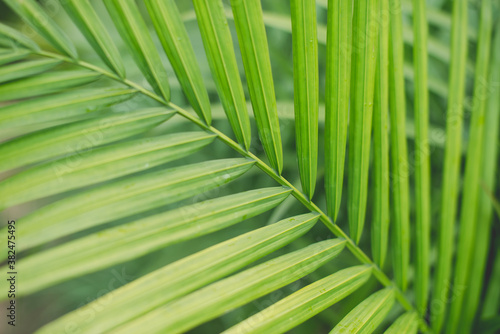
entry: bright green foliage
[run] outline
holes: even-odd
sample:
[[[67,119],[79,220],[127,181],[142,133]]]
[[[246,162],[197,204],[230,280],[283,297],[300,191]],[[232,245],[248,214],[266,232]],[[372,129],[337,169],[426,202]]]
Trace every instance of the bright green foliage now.
[[[131,89],[80,89],[61,93],[24,101],[6,106],[0,107],[0,129],[5,130],[11,128],[25,128],[31,125],[40,124],[45,124],[57,120],[65,122],[70,122],[74,117],[90,115],[90,112],[101,110],[108,106],[122,102],[132,97],[137,90]]]
[[[222,229],[266,211],[282,202],[291,191],[280,187],[251,191],[228,197],[224,197],[191,205],[126,224],[62,245],[26,258],[18,263],[19,270],[24,270],[34,274],[21,280],[24,288],[22,294],[34,292],[51,285],[132,259],[169,245],[180,242]],[[210,208],[204,211],[199,208]]]
[[[327,57],[325,116],[325,189],[329,215],[336,221],[341,202],[343,186],[344,170],[347,138],[351,67],[352,1],[348,0],[330,0],[328,10]]]
[[[344,249],[345,241],[334,239],[313,244],[302,249],[271,260],[208,286],[191,294],[163,306],[130,323],[118,328],[117,333],[125,333],[137,331],[141,328],[150,333],[181,333],[201,323],[236,307],[242,305],[292,282],[308,274],[337,255]]]
[[[389,47],[389,102],[391,130],[390,135],[392,195],[393,201],[391,206],[393,219],[391,220],[392,254],[395,279],[400,289],[405,291],[407,286],[407,279],[409,263],[410,248],[409,213],[409,186],[408,182],[409,173],[407,149],[405,130],[406,120],[405,90],[403,68],[404,56],[403,51],[402,22],[401,11],[392,9],[401,7],[400,0],[389,0],[389,7],[390,20]]]
[[[2,52],[0,52],[0,65],[2,65],[10,63],[24,58],[30,54],[30,51],[22,49],[14,49],[11,51],[6,51],[2,49],[1,48]]]
[[[480,31],[478,43],[477,61],[474,84],[473,111],[471,122],[464,181],[462,202],[468,204],[461,207],[460,216],[459,242],[458,244],[453,285],[458,287],[470,285],[470,273],[473,266],[473,253],[476,248],[475,237],[477,226],[482,221],[476,220],[479,195],[482,190],[480,185],[481,171],[481,165],[477,163],[483,160],[483,145],[485,122],[485,109],[488,100],[484,96],[484,82],[488,82],[492,23],[491,0],[483,0],[481,4]],[[451,304],[448,325],[446,329],[447,333],[456,333],[460,328],[465,292],[456,295]]]
[[[407,312],[400,316],[384,333],[387,334],[398,334],[402,333],[409,334],[416,334],[418,331],[418,315],[414,312]]]
[[[0,163],[0,171],[6,170],[38,162],[61,155],[77,153],[101,145],[122,139],[142,132],[164,122],[173,116],[172,112],[160,107],[132,112],[128,114],[119,114],[77,122],[67,125],[63,125],[23,136],[4,143],[0,144],[0,155],[4,158]]]
[[[249,0],[232,0],[231,2],[240,46],[251,99],[254,113],[260,137],[267,155],[272,167],[281,175],[283,160],[281,138],[271,66],[261,5],[259,1]]]
[[[489,83],[492,90],[487,97],[484,123],[483,138],[482,143],[483,147],[482,158],[482,184],[486,187],[488,191],[494,188],[498,181],[496,175],[498,168],[497,160],[498,154],[498,145],[494,138],[499,138],[500,130],[500,85],[495,86],[494,82],[500,75],[500,32],[500,24],[497,23],[497,27],[492,49],[491,60],[491,69],[489,72]],[[470,330],[480,304],[481,291],[485,275],[485,269],[490,243],[488,242],[493,218],[493,207],[487,192],[480,189],[477,212],[477,227],[475,241],[475,249],[472,261],[472,268],[470,272],[469,287],[466,292],[464,305],[468,306],[464,309],[460,327],[466,331]],[[487,293],[484,305],[484,310],[488,309],[488,299],[495,300],[495,298],[500,298],[500,294],[491,293]],[[493,275],[490,281],[490,286],[497,284],[497,289],[500,289],[497,273],[496,279]],[[500,268],[500,258],[497,254],[496,261],[496,268]]]
[[[22,48],[26,48],[31,50],[38,51],[39,49],[38,45],[30,39],[18,31],[10,27],[0,23],[0,36],[8,39],[11,43],[4,46],[14,47],[14,52],[23,52]],[[19,50],[15,49],[19,48]]]
[[[134,0],[108,0],[110,1],[103,1],[114,23],[122,38],[127,45],[138,66],[155,92],[163,97],[166,101],[170,101],[170,88],[166,71],[162,63],[158,52],[148,31],[146,24],[141,16],[138,8]]]
[[[101,74],[85,70],[75,70],[73,71],[57,71],[49,72],[35,76],[29,77],[21,80],[9,82],[1,85],[0,88],[0,102],[15,99],[20,99],[39,96],[48,94],[72,87],[75,87],[87,84],[96,80],[100,77]]]
[[[199,26],[207,56],[220,99],[237,140],[245,149],[249,149],[251,142],[251,131],[249,118],[243,89],[233,48],[231,35],[224,12],[222,0],[194,0],[193,4],[196,11]]]
[[[82,192],[44,207],[34,214],[26,216],[19,222],[23,228],[18,232],[19,238],[23,238],[23,243],[17,248],[21,250],[30,248],[82,230],[120,218],[126,217],[184,199],[194,195],[220,186],[234,179],[244,173],[253,165],[253,161],[242,158],[217,160],[164,170],[131,177]]]
[[[449,293],[449,285],[451,277],[452,261],[454,248],[454,237],[459,185],[461,149],[464,93],[465,95],[465,68],[467,56],[467,0],[453,0],[453,14],[451,44],[452,55],[449,82],[449,92],[446,127],[446,135],[445,162],[443,168],[442,194],[438,250],[438,260],[436,265],[435,284],[433,294],[440,300],[447,300]],[[432,328],[437,332],[441,331],[447,311],[448,303],[439,304],[439,310],[431,310],[435,315],[432,321]]]
[[[335,327],[330,333],[372,333],[383,320],[391,309],[394,302],[394,289],[388,288],[373,294],[357,306],[344,317]]]
[[[389,108],[388,104],[389,92],[388,82],[389,50],[389,24],[383,24],[380,27],[374,98],[373,117],[373,190],[372,196],[374,200],[373,217],[371,232],[372,252],[374,261],[383,269],[387,252],[389,229],[389,146],[388,138],[389,118]],[[389,0],[380,0],[380,14],[388,20]]]
[[[117,74],[122,77],[125,77],[125,70],[120,55],[105,27],[90,4],[88,0],[64,0],[61,3],[80,30],[85,36],[88,42],[91,44],[95,51],[108,66]]]
[[[282,333],[322,311],[333,304],[341,300],[356,290],[367,281],[371,273],[370,267],[364,266],[358,266],[342,270],[313,283],[288,296],[266,309],[247,319],[224,333],[230,334],[241,333]]]
[[[428,74],[427,48],[428,38],[425,1],[413,0],[414,15],[413,28],[415,38],[413,49],[415,81],[415,124],[416,128],[415,149],[415,177],[416,221],[415,228],[416,248],[415,265],[416,269],[415,288],[417,309],[422,313],[426,313],[428,298],[430,265],[429,260],[431,207],[430,176],[430,152],[428,143],[429,137],[428,127],[429,111]]]
[[[0,183],[0,196],[7,198],[4,204],[10,206],[89,185],[147,169],[170,161],[179,159],[195,152],[213,141],[215,136],[205,133],[187,132],[125,142],[88,151],[77,151],[73,154],[57,160],[51,161],[20,173]],[[109,133],[99,133],[101,137]],[[33,180],[27,183],[27,179]],[[125,133],[125,129],[121,130]]]
[[[345,0],[192,0],[154,0],[64,1],[6,0],[7,5],[25,22],[0,22],[0,219],[1,272],[18,271],[16,296],[25,302],[19,314],[19,331],[43,333],[214,333],[313,333],[326,331],[355,333],[490,333],[499,325],[500,257],[494,245],[496,222],[493,205],[498,197],[499,88],[500,26],[492,28],[500,10],[496,1],[484,0],[477,6],[464,0],[444,1],[377,0],[359,1]],[[42,312],[36,308],[47,294],[56,296]],[[9,291],[10,280],[1,280],[0,290]],[[430,205],[434,196],[441,196],[441,205]],[[250,136],[254,125],[261,139]],[[371,235],[363,232],[366,219]],[[318,180],[325,186],[314,189]]]
[[[147,0],[145,3],[163,47],[185,93],[191,105],[199,116],[206,124],[210,125],[211,119],[210,102],[208,96],[196,58],[194,51],[176,5],[173,0]]]
[[[5,3],[29,25],[55,48],[61,52],[73,58],[77,58],[77,53],[75,48],[68,36],[64,34],[64,33],[54,21],[42,8],[35,0],[4,0]],[[23,38],[17,38],[20,34],[12,34],[13,37],[23,45],[35,49],[34,43],[28,42]]]
[[[318,73],[318,55],[315,0],[291,0],[291,7],[292,34],[293,46],[294,95],[294,103],[297,156],[302,187],[304,193],[312,200],[316,184],[318,145],[318,96],[319,92]]]
[[[93,321],[81,321],[79,310],[74,312],[43,328],[39,333],[51,333],[63,329],[67,322],[77,321],[83,330],[90,331],[104,331],[130,320],[135,316],[190,292],[232,272],[287,244],[305,233],[316,223],[318,216],[314,214],[307,214],[299,216],[292,217],[223,242],[194,254],[147,275],[137,280],[136,284],[127,285],[114,292],[115,304],[99,313]],[[81,311],[92,310],[103,301],[98,299],[84,307]],[[147,298],[148,303],[140,303]]]
[[[52,68],[61,63],[60,61],[48,59],[44,59],[40,60],[36,60],[32,61],[20,62],[7,66],[0,68],[0,84],[5,82],[22,78],[34,75],[44,72]]]
[[[368,0],[354,7],[353,22],[352,66],[351,87],[351,110],[349,123],[348,204],[349,232],[353,240],[358,244],[362,234],[366,212],[366,207],[368,192],[368,178],[371,138],[372,118],[378,43],[378,25],[374,21],[380,12],[379,0]]]

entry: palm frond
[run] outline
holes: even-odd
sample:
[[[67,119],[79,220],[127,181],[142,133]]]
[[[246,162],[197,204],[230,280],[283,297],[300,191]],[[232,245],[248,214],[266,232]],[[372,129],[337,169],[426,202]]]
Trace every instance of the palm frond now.
[[[18,298],[38,298],[46,291],[73,286],[81,277],[97,277],[120,266],[135,264],[134,281],[115,289],[115,279],[95,300],[47,324],[37,321],[38,333],[64,333],[70,328],[86,332],[198,333],[215,328],[226,333],[284,333],[309,320],[323,330],[369,333],[386,329],[386,333],[430,332],[429,321],[436,332],[475,331],[494,327],[499,283],[489,282],[486,276],[498,277],[498,255],[490,244],[493,217],[491,204],[480,184],[494,192],[498,135],[498,26],[490,57],[494,3],[483,1],[480,21],[467,23],[467,1],[455,0],[453,18],[435,4],[409,0],[332,1],[292,0],[290,8],[277,2],[262,3],[257,0],[232,0],[225,6],[222,0],[193,0],[194,10],[181,12],[191,6],[174,0],[111,0],[100,3],[70,0],[61,3],[69,16],[61,20],[33,0],[6,0],[7,5],[34,30],[16,29],[0,23],[0,156],[0,210],[9,223],[0,227],[0,247],[13,251],[2,253],[0,271],[19,271]],[[437,261],[430,236],[434,232],[430,202],[437,189],[430,177],[440,159],[430,159],[431,150],[446,146]],[[452,272],[453,244],[458,200],[462,200],[454,285],[467,287],[462,294],[444,305]],[[446,139],[441,121],[428,111],[441,108],[447,98]],[[472,110],[469,138],[462,138],[463,110]],[[466,82],[474,74],[474,104],[466,104]],[[474,66],[467,56],[467,38],[478,42]],[[466,161],[463,196],[459,197],[461,155]],[[441,80],[451,61],[449,89]],[[490,96],[481,96],[482,82],[488,82]],[[346,204],[342,203],[344,177],[348,180]],[[166,58],[178,79],[167,77]],[[262,146],[251,136],[254,120]],[[370,225],[371,238],[363,237],[365,219]],[[306,283],[300,290],[286,285],[299,280]],[[477,309],[487,290],[482,317]],[[324,175],[325,192],[315,187]],[[445,42],[451,24],[452,48]],[[66,32],[81,32],[80,38],[68,38]],[[405,48],[413,48],[413,57],[404,57]],[[3,280],[0,289],[7,291],[11,282]],[[431,264],[435,266],[436,277],[430,277]],[[254,309],[264,297],[266,306]],[[343,170],[347,151],[349,168]],[[124,43],[115,39],[114,27]],[[417,256],[409,258],[413,245]],[[429,302],[429,286],[435,289]],[[184,23],[195,18],[198,25]],[[224,133],[231,129],[236,139]],[[195,53],[204,47],[205,55]]]

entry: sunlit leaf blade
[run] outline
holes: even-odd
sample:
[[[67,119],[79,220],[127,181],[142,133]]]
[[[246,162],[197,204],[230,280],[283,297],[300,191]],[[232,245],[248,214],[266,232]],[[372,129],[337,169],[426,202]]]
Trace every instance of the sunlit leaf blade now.
[[[10,63],[24,58],[30,55],[30,51],[23,49],[16,49],[12,50],[6,49],[2,49],[2,52],[0,52],[0,65],[2,65]]]
[[[121,61],[121,57],[106,28],[91,5],[88,0],[66,0],[61,2],[66,11],[98,55],[113,71],[121,77],[125,77],[125,69]]]
[[[255,117],[260,136],[264,149],[272,167],[280,174],[283,167],[283,159],[281,137],[271,65],[270,60],[268,44],[260,1],[248,0],[232,0],[231,3],[240,47],[247,80],[248,87]]]
[[[367,281],[371,274],[371,267],[367,266],[358,266],[345,269],[315,282],[286,297],[262,311],[236,325],[224,332],[228,334],[244,333],[273,334],[283,333],[297,325],[303,322],[349,295],[356,290]]]
[[[148,130],[165,121],[174,115],[174,112],[161,108],[152,108],[126,113],[120,113],[98,118],[76,122],[66,125],[62,125],[32,133],[0,144],[0,154],[3,158],[0,162],[0,171],[6,170],[45,160],[62,155],[82,152],[93,147],[119,140]]]
[[[20,49],[16,51],[20,51],[23,50],[18,47],[25,48],[32,50],[39,50],[39,46],[36,43],[26,36],[18,31],[4,24],[0,23],[0,36],[6,38],[13,43],[9,45],[5,45],[15,49]]]
[[[22,295],[30,294],[57,283],[92,272],[109,267],[115,264],[134,259],[167,246],[204,235],[232,225],[271,209],[280,203],[290,194],[291,190],[280,187],[256,190],[197,203],[116,227],[76,240],[20,260],[17,265],[19,271],[24,270],[31,275],[22,279],[21,283],[24,287]]]
[[[467,50],[467,0],[453,0],[453,11],[451,41],[451,60],[449,82],[449,93],[446,120],[446,134],[445,159],[443,169],[441,208],[440,223],[439,227],[438,256],[434,280],[435,284],[433,292],[434,296],[440,300],[448,300],[452,261],[454,249],[455,222],[457,213],[458,195],[460,183],[460,167],[461,163],[463,108],[465,89]],[[435,316],[431,319],[433,331],[437,332],[441,331],[448,307],[448,303],[438,303],[431,306],[431,313]],[[432,308],[440,308],[435,310]]]
[[[318,145],[318,102],[319,96],[318,61],[318,46],[316,22],[316,6],[314,0],[291,0],[292,37],[293,47],[293,63],[295,119],[296,139],[297,156],[302,187],[304,193],[311,199],[314,193],[316,184]]]
[[[70,91],[15,103],[0,108],[0,129],[23,128],[36,124],[48,123],[57,120],[70,120],[74,117],[88,114],[95,111],[103,108],[126,100],[132,97],[136,92],[134,89],[79,89]]]
[[[379,0],[370,0],[354,6],[352,51],[351,110],[349,121],[349,141],[348,208],[350,236],[358,244],[362,234],[366,212],[366,205],[368,193],[368,178],[370,151],[374,90],[378,43],[378,24],[373,20],[380,15]]]
[[[3,101],[19,99],[38,96],[56,92],[64,89],[83,85],[97,80],[100,76],[100,74],[95,72],[83,70],[74,70],[70,71],[53,71],[35,76],[22,79],[6,83],[0,86],[0,102]]]
[[[2,83],[31,76],[47,71],[52,68],[61,63],[59,60],[45,59],[41,60],[35,60],[15,63],[15,64],[4,66],[0,68],[0,83]]]
[[[375,330],[385,318],[392,307],[395,299],[394,289],[390,288],[386,288],[375,293],[368,297],[346,315],[335,327],[330,333],[364,333],[369,334],[374,332]]]
[[[310,273],[340,253],[344,247],[346,241],[337,239],[319,242],[299,250],[273,259],[235,275],[212,284],[154,310],[143,316],[117,329],[116,333],[135,332],[141,329],[149,333],[181,333],[199,324],[269,293],[298,279]]]
[[[430,270],[429,258],[430,240],[431,199],[430,182],[430,152],[428,143],[429,139],[428,125],[429,119],[429,107],[427,51],[427,43],[428,37],[425,1],[413,0],[413,28],[414,36],[413,53],[415,80],[415,96],[414,100],[415,104],[414,113],[416,135],[415,136],[415,219],[415,242],[416,246],[415,267],[415,296],[417,309],[423,314],[427,308]]]
[[[145,3],[160,40],[185,94],[191,105],[198,115],[206,124],[210,125],[211,121],[210,101],[195,54],[193,47],[190,42],[188,34],[181,19],[180,14],[174,1],[172,0],[147,0]]]
[[[224,12],[222,0],[194,0],[193,4],[196,12],[197,20],[200,30],[207,57],[220,99],[237,140],[245,149],[249,149],[251,142],[251,131],[249,118],[243,89],[239,73],[233,46],[231,35]]]
[[[17,250],[21,251],[94,226],[143,212],[185,199],[201,192],[215,188],[229,182],[243,174],[253,165],[254,161],[240,158],[218,160],[163,170],[131,177],[82,192],[44,207],[18,220],[19,228],[18,236],[24,241],[17,246]]]
[[[484,187],[491,189],[495,189],[497,181],[498,166],[497,162],[498,152],[498,143],[500,122],[500,86],[493,83],[500,78],[500,24],[497,23],[496,30],[491,58],[491,68],[489,72],[489,81],[491,90],[487,96],[483,136],[483,146],[481,178],[481,183],[484,182]],[[486,190],[480,189],[476,219],[477,223],[475,246],[470,273],[469,286],[466,292],[464,305],[467,305],[467,309],[463,315],[463,324],[461,327],[466,332],[471,330],[471,326],[476,316],[479,305],[485,277],[485,270],[488,258],[488,253],[490,245],[491,227],[493,216],[493,210],[492,203]],[[485,311],[488,299],[500,299],[500,293],[496,294],[492,294],[486,293],[486,297],[483,304]],[[490,277],[490,284],[496,284],[500,290],[500,279],[492,274]],[[500,256],[496,262],[500,264]]]
[[[166,101],[170,101],[170,89],[167,72],[162,63],[157,49],[155,47],[154,43],[147,27],[134,0],[110,0],[108,1],[103,1],[120,35],[128,47],[137,65],[145,77],[156,93],[163,97]]]
[[[83,152],[77,152],[55,161],[51,161],[20,173],[0,182],[0,198],[4,198],[3,205],[6,207],[97,183],[140,171],[171,161],[176,160],[193,153],[210,143],[214,140],[214,136],[203,132],[188,132],[131,141]]]
[[[453,286],[458,287],[466,287],[464,293],[456,294],[451,302],[450,312],[446,329],[447,333],[455,333],[461,330],[462,312],[467,312],[468,308],[463,303],[466,292],[470,284],[470,273],[473,266],[472,262],[477,245],[475,241],[477,226],[483,222],[477,220],[477,212],[479,195],[483,191],[480,184],[481,178],[483,155],[484,122],[487,99],[484,95],[484,85],[488,83],[491,36],[493,22],[491,0],[482,0],[481,5],[480,24],[478,40],[475,77],[474,82],[473,108],[469,131],[469,137],[467,150],[462,202],[460,215],[459,239],[455,265],[455,272]],[[480,239],[479,243],[486,242]]]
[[[402,12],[393,8],[401,8],[400,0],[390,0],[389,5],[390,9],[389,58],[389,102],[391,130],[390,135],[392,198],[393,197],[391,222],[392,256],[395,281],[400,289],[405,291],[407,286],[407,277],[409,264],[410,242],[409,217],[409,177],[406,135],[406,119],[404,68],[404,49],[402,31]]]
[[[105,296],[57,320],[40,330],[40,334],[57,332],[64,329],[68,322],[76,322],[84,332],[104,332],[135,317],[229,274],[287,244],[305,233],[314,225],[318,218],[317,214],[306,214],[299,216],[295,216],[225,241],[166,266],[112,292],[114,304],[107,307],[100,312],[95,314],[95,319],[81,319],[81,312],[93,309],[109,296]],[[141,303],[145,299],[149,303]]]
[[[414,312],[407,312],[400,316],[396,320],[383,334],[417,334],[418,330],[418,315]]]
[[[382,269],[385,262],[387,252],[390,214],[389,211],[389,184],[390,180],[389,167],[389,141],[388,137],[389,113],[388,96],[389,92],[388,81],[389,51],[388,47],[389,43],[389,22],[386,24],[381,24],[379,28],[378,55],[375,82],[374,104],[373,115],[373,214],[371,232],[371,246],[374,261]],[[382,17],[389,21],[389,0],[380,0],[380,11]]]
[[[326,85],[325,102],[325,189],[329,214],[336,222],[342,196],[348,123],[351,65],[352,11],[352,0],[330,0],[328,8],[327,39]]]
[[[71,41],[54,21],[42,8],[35,0],[4,0],[7,5],[38,33],[52,45],[56,49],[72,58],[77,58],[77,52]]]

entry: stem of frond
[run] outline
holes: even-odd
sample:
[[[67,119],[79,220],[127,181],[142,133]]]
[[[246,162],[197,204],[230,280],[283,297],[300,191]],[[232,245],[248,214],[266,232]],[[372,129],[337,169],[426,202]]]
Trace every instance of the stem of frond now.
[[[220,140],[240,154],[255,161],[256,166],[281,185],[290,188],[293,196],[309,210],[320,214],[320,220],[335,236],[346,240],[347,247],[351,252],[361,263],[373,266],[373,274],[384,287],[389,287],[394,289],[398,302],[408,311],[415,311],[419,315],[420,329],[427,334],[432,332],[422,314],[417,312],[415,308],[408,300],[403,293],[397,286],[372,260],[343,230],[333,223],[332,219],[285,178],[277,174],[273,168],[269,166],[254,154],[246,150],[236,142],[226,135],[214,127],[206,124],[191,113],[171,102],[166,101],[161,97],[154,93],[129,80],[122,78],[117,75],[102,68],[80,60],[77,60],[54,53],[45,51],[36,51],[34,54],[45,57],[61,60],[99,73],[120,83],[135,89],[139,92],[168,107],[174,109],[177,113],[206,131],[215,134]]]

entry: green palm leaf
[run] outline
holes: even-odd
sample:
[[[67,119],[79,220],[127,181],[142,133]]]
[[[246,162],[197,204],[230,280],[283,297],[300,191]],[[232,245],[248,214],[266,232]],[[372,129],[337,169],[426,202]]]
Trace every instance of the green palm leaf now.
[[[393,249],[392,254],[394,265],[394,275],[400,289],[406,290],[410,248],[409,213],[409,189],[408,179],[409,173],[407,164],[408,158],[407,151],[405,121],[406,116],[405,91],[403,72],[404,56],[402,30],[402,19],[400,11],[390,11],[389,57],[389,102],[391,129],[390,133],[392,186],[394,197],[392,208],[393,216],[392,223],[392,241]],[[400,0],[390,0],[389,8],[401,8]]]
[[[357,306],[339,323],[335,327],[330,333],[372,333],[383,320],[391,309],[394,302],[394,290],[389,288],[377,292],[373,294]]]
[[[38,3],[33,0],[25,0],[21,1],[13,0],[4,0],[6,4],[28,24],[54,47],[63,53],[73,58],[77,58],[77,53],[75,48],[71,41],[49,15],[42,9]],[[30,45],[30,48],[37,48],[30,42],[23,41],[22,45]],[[19,41],[21,39],[15,38]]]
[[[452,53],[450,78],[449,79],[449,92],[446,127],[446,141],[444,169],[446,172],[443,176],[443,193],[441,203],[440,230],[438,247],[439,251],[435,281],[434,295],[442,296],[445,301],[449,293],[446,284],[450,278],[454,245],[454,227],[458,198],[458,188],[460,168],[461,134],[462,130],[463,110],[462,106],[465,92],[465,68],[467,56],[467,1],[455,0],[453,4],[453,14],[451,44]],[[442,329],[446,313],[447,304],[439,305],[440,309],[433,320],[433,329],[438,332]]]
[[[496,2],[483,1],[479,20],[472,4],[458,0],[451,6],[434,1],[371,0],[367,2],[294,0],[290,3],[266,0],[194,0],[194,6],[178,0],[112,0],[101,2],[71,0],[61,3],[5,0],[7,4],[26,24],[8,18],[14,27],[0,23],[0,198],[2,271],[16,276],[15,296],[4,294],[8,304],[29,301],[19,312],[32,314],[41,297],[56,290],[66,297],[67,305],[57,297],[43,318],[56,319],[47,325],[35,315],[29,323],[15,322],[21,332],[59,333],[68,332],[242,332],[265,333],[334,331],[406,333],[431,332],[429,322],[436,332],[477,332],[494,329],[498,303],[496,249],[491,246],[493,213],[489,197],[496,197],[495,171],[498,139],[497,34],[491,27],[499,9]],[[462,154],[466,163],[462,197],[460,166]],[[179,81],[169,84],[167,67],[173,69]],[[262,145],[250,135],[254,119]],[[0,282],[1,290],[12,290],[12,279]],[[430,200],[441,195],[442,205],[431,209]],[[363,237],[365,219],[371,226],[371,238]],[[491,36],[497,38],[489,67]],[[456,221],[457,203],[461,203],[460,226]],[[315,189],[316,182],[324,176],[324,189]],[[81,279],[91,279],[96,284],[82,287]],[[390,247],[388,240],[390,209],[392,213]],[[258,261],[287,244],[287,249]],[[455,255],[454,231],[460,231]],[[432,227],[433,216],[440,216],[440,224]],[[477,42],[477,47],[467,48],[467,39]],[[306,286],[296,292],[299,278]],[[473,86],[472,104],[466,97]],[[432,237],[439,232],[435,251]],[[462,122],[471,130],[462,134]],[[452,278],[452,258],[457,258]],[[432,264],[437,275],[429,277]],[[445,119],[438,115],[448,107]],[[114,42],[119,34],[125,43]],[[389,251],[393,261],[384,261]],[[449,88],[441,78],[448,76]],[[225,134],[232,130],[236,140]],[[435,293],[428,299],[429,286]],[[348,168],[343,170],[347,152]]]
[[[481,5],[481,21],[480,25],[476,69],[474,82],[475,86],[473,105],[473,114],[470,126],[470,136],[468,144],[462,201],[469,204],[462,206],[460,214],[460,224],[458,248],[455,267],[454,286],[465,286],[470,285],[470,271],[473,266],[473,252],[476,247],[475,242],[475,234],[480,221],[476,221],[479,195],[482,190],[480,186],[481,165],[477,163],[483,159],[484,118],[487,99],[482,96],[483,80],[488,79],[492,24],[491,1],[484,0]],[[451,303],[447,329],[447,333],[453,333],[457,331],[462,321],[463,300],[466,294],[459,294]]]
[[[68,0],[61,2],[67,12],[91,45],[104,62],[116,73],[121,77],[125,77],[125,69],[122,63],[120,55],[111,38],[107,32],[105,27],[90,4],[87,0]]]
[[[348,0],[339,1],[331,0],[328,9],[328,21],[327,62],[325,114],[325,188],[329,215],[336,221],[340,207],[343,187],[344,170],[348,127],[351,63],[352,21],[351,23],[352,1]]]
[[[266,35],[261,5],[258,1],[238,0],[233,0],[231,2],[244,64],[254,113],[260,137],[269,160],[274,169],[281,175],[282,170],[283,160],[281,137],[270,61]]]
[[[133,89],[80,89],[46,96],[11,104],[0,108],[0,129],[3,130],[14,128],[21,130],[37,124],[46,124],[52,121],[59,120],[65,122],[70,122],[74,117],[99,114],[93,112],[124,101],[131,98],[137,91]]]
[[[282,188],[256,190],[214,200],[203,202],[146,218],[128,224],[124,224],[62,245],[26,258],[20,261],[18,265],[19,271],[24,270],[34,274],[22,281],[24,289],[23,293],[31,293],[60,282],[139,257],[143,255],[164,247],[222,229],[266,211],[280,203],[289,195],[290,191]],[[200,208],[210,208],[205,211]]]
[[[311,199],[315,190],[316,183],[318,144],[318,74],[318,55],[315,1],[310,0],[292,0],[291,5],[292,35],[293,47],[295,120],[297,155],[303,192]]]
[[[159,171],[128,178],[92,189],[64,199],[44,207],[32,214],[23,217],[20,221],[22,228],[17,235],[24,240],[17,250],[22,251],[48,242],[64,236],[108,222],[176,202],[194,195],[220,186],[240,176],[250,168],[254,162],[246,159],[222,159]]]
[[[130,50],[138,66],[156,93],[163,97],[166,101],[170,101],[170,88],[167,73],[163,66],[158,52],[148,31],[146,24],[140,14],[136,4],[133,0],[111,0],[104,3],[120,34]]]
[[[81,321],[80,312],[90,311],[102,301],[98,300],[44,327],[39,333],[51,333],[63,330],[66,323],[76,321],[84,331],[104,331],[131,320],[138,315],[173,300],[232,272],[287,244],[307,232],[317,221],[317,215],[307,214],[286,219],[274,224],[241,235],[218,244],[185,258],[147,275],[139,279],[133,284],[128,284],[115,291],[114,296],[116,303],[97,314],[95,321]],[[146,298],[149,303],[140,303]]]
[[[372,268],[364,266],[358,266],[342,270],[313,283],[288,296],[264,310],[226,331],[225,333],[282,333],[322,311],[329,306],[341,300],[364,284],[370,276]]]
[[[11,100],[29,98],[48,94],[59,91],[63,89],[85,85],[99,79],[100,74],[91,71],[83,70],[74,70],[70,71],[54,71],[23,79],[6,83],[0,86],[0,102]]]
[[[8,66],[2,67],[0,70],[0,83],[23,78],[41,73],[46,71],[56,66],[61,63],[60,61],[48,59],[43,59],[41,60],[36,60],[23,62],[19,62]]]
[[[148,130],[172,117],[173,113],[163,108],[152,108],[137,111],[126,114],[118,114],[82,121],[47,129],[14,139],[0,145],[0,154],[5,158],[0,163],[0,171],[6,170],[38,162],[62,155],[82,152],[88,149],[125,138]]]
[[[371,0],[360,6],[354,6],[353,27],[352,85],[351,110],[349,132],[349,151],[348,206],[350,235],[358,244],[362,234],[366,212],[366,205],[368,193],[368,176],[370,152],[373,104],[377,53],[378,25],[372,23],[380,11],[378,0]]]
[[[251,140],[251,131],[244,93],[239,74],[233,47],[232,40],[225,16],[221,0],[194,0],[193,3],[198,19],[198,23],[202,37],[208,60],[217,89],[220,98],[227,116],[238,142],[246,149],[250,148]]]
[[[215,139],[212,134],[188,132],[137,140],[129,141],[88,151],[76,152],[63,158],[40,165],[20,173],[0,183],[0,195],[9,199],[3,204],[10,206],[40,198],[79,188],[144,170],[170,161],[179,159],[195,152],[210,143]]]
[[[387,334],[397,334],[401,333],[410,334],[416,334],[418,331],[418,317],[416,313],[412,312],[407,312],[400,316],[384,333]]]
[[[181,333],[207,320],[215,317],[238,306],[242,305],[292,282],[310,273],[340,253],[344,247],[345,242],[337,239],[333,239],[314,244],[302,249],[276,258],[208,286],[191,294],[163,306],[133,321],[118,328],[116,333],[132,332],[143,329],[151,333]]]
[[[174,69],[184,91],[192,106],[200,118],[204,120],[206,124],[210,125],[211,119],[210,102],[206,91],[199,67],[196,60],[195,54],[177,8],[173,0],[162,1],[156,0],[149,0],[145,3],[164,49]]]

